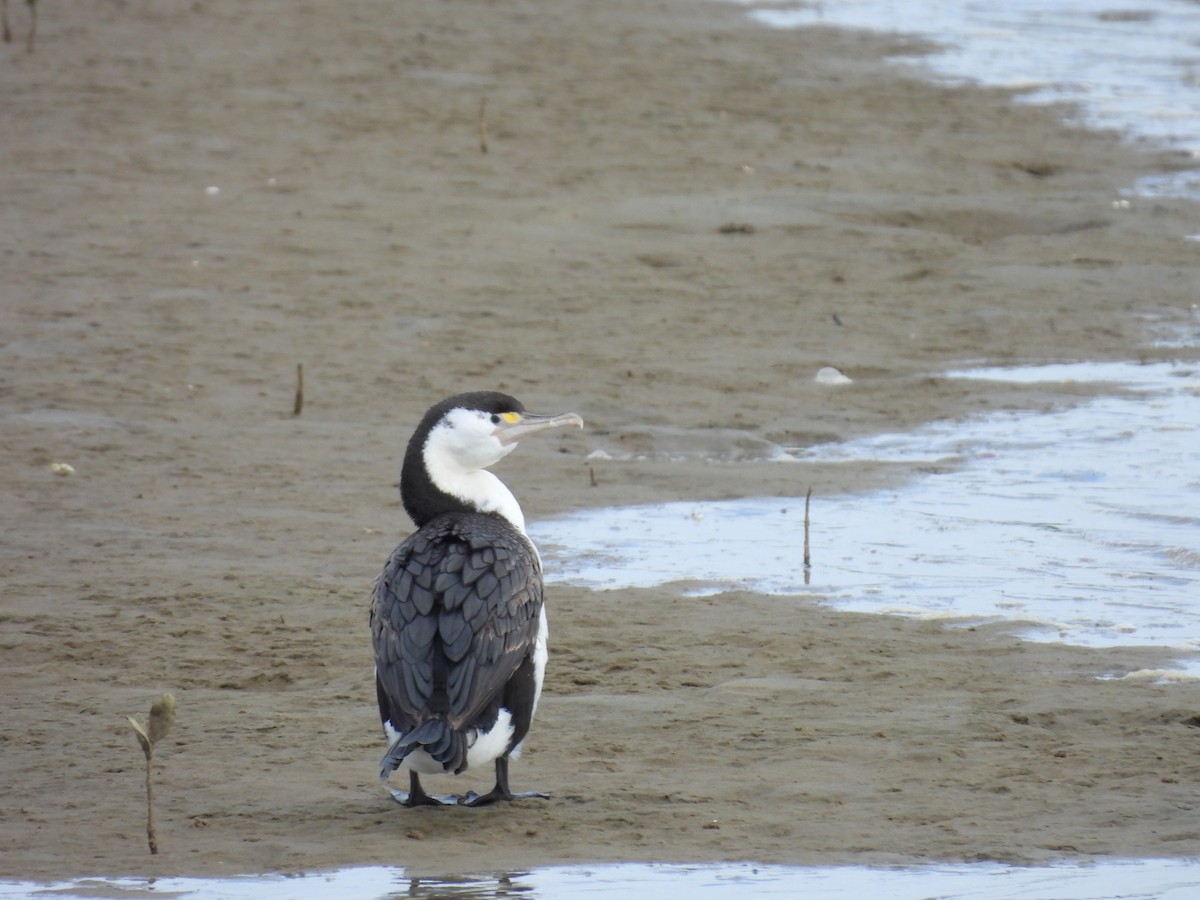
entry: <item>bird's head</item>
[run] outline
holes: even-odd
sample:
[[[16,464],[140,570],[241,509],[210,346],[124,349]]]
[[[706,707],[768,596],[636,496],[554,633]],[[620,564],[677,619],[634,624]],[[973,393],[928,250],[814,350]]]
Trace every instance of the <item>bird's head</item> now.
[[[565,425],[584,426],[578,414],[541,415],[530,413],[513,397],[497,392],[474,392],[457,395],[437,404],[428,411],[410,441],[401,478],[401,493],[410,514],[418,525],[438,512],[459,508],[483,511],[498,511],[520,525],[521,520],[519,508],[509,492],[493,475],[480,473],[513,451],[518,442],[532,435]]]
[[[493,392],[475,392],[452,397],[430,410],[423,425],[429,425],[423,451],[427,463],[451,464],[467,471],[487,468],[509,454],[523,438],[554,428],[567,425],[583,426],[582,420],[577,414],[541,415],[527,412],[519,401],[505,394]]]

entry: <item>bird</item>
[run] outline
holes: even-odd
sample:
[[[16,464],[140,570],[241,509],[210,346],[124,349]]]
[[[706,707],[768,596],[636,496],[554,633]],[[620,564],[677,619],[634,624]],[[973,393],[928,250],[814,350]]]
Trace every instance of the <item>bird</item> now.
[[[488,468],[509,454],[526,437],[563,426],[584,427],[578,414],[540,415],[529,413],[518,400],[501,392],[481,391],[457,394],[430,407],[407,443],[399,486],[403,505],[417,529],[394,549],[374,585],[370,615],[378,706],[389,748],[380,763],[380,778],[402,806],[447,805],[482,806],[518,798],[549,796],[538,792],[512,793],[508,777],[508,760],[518,755],[533,719],[546,670],[548,632],[540,555],[526,533],[523,512],[513,493]],[[495,785],[489,793],[435,796],[424,791],[420,774],[460,773],[495,763]],[[388,786],[389,775],[403,766],[409,773],[409,791]]]

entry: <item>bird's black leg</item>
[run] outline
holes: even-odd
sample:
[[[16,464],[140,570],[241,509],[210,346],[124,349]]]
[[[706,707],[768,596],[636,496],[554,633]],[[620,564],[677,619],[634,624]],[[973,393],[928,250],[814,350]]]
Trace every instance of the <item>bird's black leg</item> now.
[[[515,793],[510,790],[508,780],[508,756],[503,756],[496,759],[495,763],[496,773],[496,783],[492,791],[484,795],[478,795],[473,792],[469,792],[460,799],[460,804],[473,807],[493,804],[497,802],[532,798],[549,799],[550,794],[533,791]]]
[[[407,793],[388,786],[389,791],[394,799],[404,807],[453,805],[460,802],[460,798],[456,796],[444,798],[440,798],[429,795],[423,789],[417,772],[410,770],[410,789]]]

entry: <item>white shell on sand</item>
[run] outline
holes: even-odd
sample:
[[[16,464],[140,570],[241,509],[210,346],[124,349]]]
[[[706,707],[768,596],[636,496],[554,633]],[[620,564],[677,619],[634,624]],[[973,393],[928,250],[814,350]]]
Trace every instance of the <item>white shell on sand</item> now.
[[[831,367],[822,367],[815,376],[815,380],[818,384],[835,385],[852,384],[853,380],[835,368]]]

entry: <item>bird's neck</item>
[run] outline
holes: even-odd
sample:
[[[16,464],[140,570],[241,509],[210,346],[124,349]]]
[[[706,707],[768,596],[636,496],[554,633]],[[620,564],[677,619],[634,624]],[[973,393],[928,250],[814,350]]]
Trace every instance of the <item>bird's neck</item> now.
[[[442,491],[464,502],[478,512],[498,514],[507,520],[519,531],[524,533],[525,527],[523,512],[516,498],[504,483],[490,471],[480,469],[472,470],[457,469],[451,465],[430,473],[433,483]]]
[[[449,512],[480,512],[500,515],[514,526],[520,533],[525,534],[525,522],[522,510],[514,495],[498,477],[485,469],[467,469],[429,454],[423,454],[423,465],[413,467],[406,464],[402,473],[401,486],[402,501],[418,528],[437,515]]]

